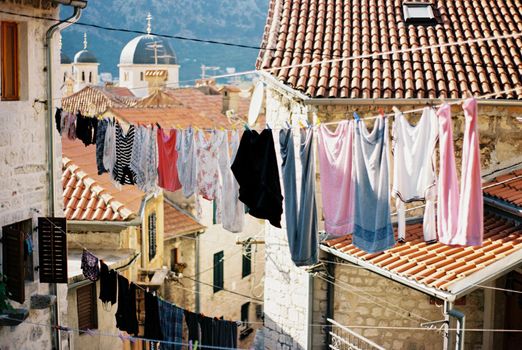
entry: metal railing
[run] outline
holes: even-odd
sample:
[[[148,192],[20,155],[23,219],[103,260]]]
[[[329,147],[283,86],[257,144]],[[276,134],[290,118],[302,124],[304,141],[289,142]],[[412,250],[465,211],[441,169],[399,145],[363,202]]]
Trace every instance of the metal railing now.
[[[329,324],[329,329],[330,341],[329,348],[335,350],[384,350],[386,349],[378,345],[370,340],[359,334],[340,324],[332,319],[328,318],[327,321]]]

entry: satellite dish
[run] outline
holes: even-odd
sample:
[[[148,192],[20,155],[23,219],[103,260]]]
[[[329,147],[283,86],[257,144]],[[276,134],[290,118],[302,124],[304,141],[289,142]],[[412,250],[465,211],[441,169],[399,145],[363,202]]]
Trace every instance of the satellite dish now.
[[[263,99],[264,91],[264,83],[260,81],[256,83],[254,91],[251,100],[248,115],[248,124],[251,126],[255,125],[261,109]]]

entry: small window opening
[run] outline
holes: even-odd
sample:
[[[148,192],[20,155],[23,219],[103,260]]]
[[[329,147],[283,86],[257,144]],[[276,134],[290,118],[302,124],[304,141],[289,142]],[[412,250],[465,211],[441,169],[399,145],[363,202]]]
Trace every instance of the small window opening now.
[[[403,5],[403,13],[406,24],[431,25],[437,24],[433,7],[433,4],[424,2],[404,2]]]

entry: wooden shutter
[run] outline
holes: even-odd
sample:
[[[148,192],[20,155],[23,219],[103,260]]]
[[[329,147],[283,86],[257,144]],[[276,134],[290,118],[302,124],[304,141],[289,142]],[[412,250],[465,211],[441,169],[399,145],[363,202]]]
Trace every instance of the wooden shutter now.
[[[66,218],[39,217],[38,220],[38,234],[39,256],[39,261],[40,281],[48,283],[67,283],[67,255]]]
[[[91,283],[91,284],[77,288],[77,304],[78,324],[78,328],[83,330],[88,329],[95,329],[98,327],[97,322],[97,310],[96,287],[96,283]]]
[[[245,251],[242,256],[242,277],[245,277],[251,274],[251,263],[252,255],[251,251],[252,251],[251,243],[247,243],[245,247]]]
[[[213,286],[214,293],[215,293],[223,289],[224,283],[224,270],[223,266],[224,266],[223,258],[224,254],[222,250],[219,252],[214,254],[214,259],[213,282],[214,288]]]
[[[22,232],[14,227],[6,226],[2,228],[3,264],[3,273],[7,278],[6,282],[8,291],[10,294],[10,299],[22,303],[25,301],[24,253],[24,236]]]
[[[1,72],[1,88],[2,100],[19,100],[19,61],[18,54],[19,56],[18,43],[18,24],[15,22],[1,22],[1,65],[2,63]]]

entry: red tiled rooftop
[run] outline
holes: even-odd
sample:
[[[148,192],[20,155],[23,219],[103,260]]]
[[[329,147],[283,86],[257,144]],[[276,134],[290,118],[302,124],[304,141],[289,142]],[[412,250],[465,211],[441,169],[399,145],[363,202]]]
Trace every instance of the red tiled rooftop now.
[[[522,32],[522,8],[518,1],[510,0],[487,1],[469,1],[461,0],[449,1],[437,0],[433,1],[438,24],[432,26],[405,25],[401,0],[360,0],[353,2],[314,0],[271,0],[265,30],[257,63],[257,69],[267,69],[344,57],[351,57],[383,52],[414,48]],[[312,97],[327,98],[460,98],[468,91],[474,94],[483,95],[520,86],[522,79],[522,37],[456,46],[449,46],[423,51],[396,53],[386,56],[339,61],[317,65],[274,70],[270,73],[283,83]],[[522,99],[522,92],[518,91],[496,97],[510,99]]]
[[[87,86],[79,91],[69,96],[62,98],[62,106],[63,110],[75,113],[79,111],[82,115],[93,116],[98,115],[106,111],[110,107],[128,107],[133,105],[139,100],[132,95],[130,96],[124,92],[123,88],[116,88],[114,87],[106,88],[94,86]]]
[[[165,201],[164,204],[164,238],[167,239],[175,237],[182,234],[187,234],[201,231],[205,229],[206,227],[202,225],[192,217],[189,215],[171,205],[169,202]]]
[[[382,253],[370,254],[355,247],[352,243],[352,235],[349,235],[326,241],[322,244],[342,253],[352,256],[397,275],[440,290],[446,290],[455,282],[461,280],[522,248],[522,226],[502,217],[486,213],[484,220],[484,240],[482,246],[472,246],[468,247],[450,246],[439,243],[428,244],[424,241],[422,223],[408,224],[406,231],[407,241],[403,244],[398,244]]]
[[[63,156],[62,163],[62,181],[64,208],[65,216],[67,220],[108,221],[121,221],[133,218],[136,214],[122,203],[118,201],[104,188],[71,160]]]
[[[503,201],[518,207],[522,207],[522,169],[518,169],[507,174],[499,176],[484,185],[484,192],[485,196]]]
[[[136,214],[139,212],[145,193],[141,191],[135,186],[127,185],[121,186],[121,189],[115,187],[112,182],[108,173],[98,175],[97,171],[95,151],[95,145],[90,145],[86,147],[80,140],[72,141],[63,136],[62,141],[62,155],[67,158],[91,179],[95,181],[97,185],[104,189],[104,193],[111,195],[117,201],[123,204],[127,209]],[[76,188],[70,187],[69,191],[74,191]],[[65,188],[64,186],[64,197],[66,197]],[[79,204],[83,205],[85,201]]]

